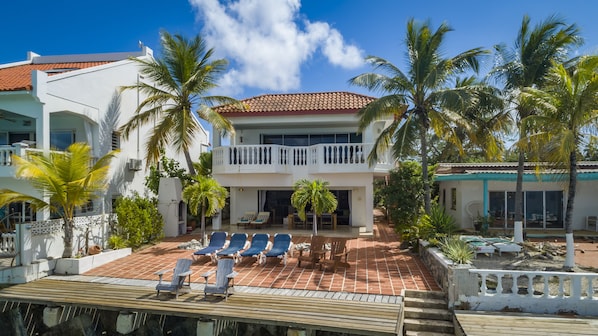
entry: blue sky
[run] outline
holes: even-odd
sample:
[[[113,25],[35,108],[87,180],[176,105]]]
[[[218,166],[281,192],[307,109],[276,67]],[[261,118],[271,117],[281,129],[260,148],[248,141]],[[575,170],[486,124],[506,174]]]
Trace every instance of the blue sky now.
[[[264,93],[333,91],[349,91],[377,95],[346,84],[350,78],[373,69],[362,62],[366,55],[380,56],[403,68],[405,58],[403,41],[407,19],[429,20],[434,28],[445,21],[455,30],[447,35],[445,50],[447,57],[474,47],[490,48],[497,43],[512,45],[524,14],[528,14],[534,24],[555,13],[580,27],[586,43],[580,48],[579,53],[598,53],[598,1],[567,0],[506,0],[502,1],[456,0],[401,1],[397,0],[341,1],[325,0],[168,0],[106,0],[100,1],[48,0],[35,0],[27,2],[9,1],[2,4],[0,64],[24,60],[28,50],[44,55],[137,51],[139,40],[160,55],[159,30],[191,36],[201,33],[218,55],[230,61],[229,70],[223,78],[218,93],[241,99]],[[492,65],[492,58],[487,58],[486,69]]]

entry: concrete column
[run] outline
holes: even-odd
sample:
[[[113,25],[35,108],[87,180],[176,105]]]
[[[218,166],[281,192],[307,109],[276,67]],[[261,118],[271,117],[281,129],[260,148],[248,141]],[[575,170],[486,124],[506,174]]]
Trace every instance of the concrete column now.
[[[130,312],[123,311],[118,315],[117,320],[116,327],[116,331],[121,334],[127,334],[131,333],[134,329],[135,314]]]
[[[514,224],[514,242],[517,243],[522,243],[523,241],[523,225],[522,221],[515,221]]]
[[[62,307],[49,306],[44,308],[43,315],[43,322],[45,326],[51,328],[59,324],[60,322],[60,317],[62,313]]]
[[[214,321],[212,320],[199,320],[197,323],[196,335],[199,336],[210,336],[214,335]]]

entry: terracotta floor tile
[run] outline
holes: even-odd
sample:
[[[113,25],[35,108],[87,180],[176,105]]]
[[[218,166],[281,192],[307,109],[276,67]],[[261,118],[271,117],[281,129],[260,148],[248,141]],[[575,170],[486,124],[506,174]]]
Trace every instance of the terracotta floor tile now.
[[[352,239],[347,242],[350,252],[348,257],[349,269],[339,268],[334,274],[330,269],[324,272],[310,267],[298,267],[295,257],[289,259],[286,266],[278,259],[269,259],[266,265],[258,265],[255,258],[246,258],[234,267],[239,274],[235,280],[235,285],[306,290],[318,290],[391,295],[400,295],[401,289],[437,290],[441,289],[417,255],[399,249],[398,238],[393,229],[384,223],[375,224],[374,237]],[[199,239],[199,235],[186,235],[174,238],[169,238],[154,246],[89,271],[85,275],[151,280],[157,280],[155,272],[166,269],[172,269],[178,258],[191,258],[192,251],[177,248],[179,244],[195,239]],[[202,274],[217,267],[206,257],[193,262],[191,281],[203,284]],[[309,232],[304,236],[293,234],[293,241],[297,243],[309,241]],[[270,232],[272,237],[274,232]]]

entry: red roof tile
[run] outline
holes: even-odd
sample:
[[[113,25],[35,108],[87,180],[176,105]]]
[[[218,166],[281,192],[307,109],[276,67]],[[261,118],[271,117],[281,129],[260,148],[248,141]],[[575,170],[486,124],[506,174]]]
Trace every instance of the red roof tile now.
[[[226,113],[228,117],[252,115],[281,115],[304,114],[312,114],[317,111],[318,114],[325,113],[354,113],[376,99],[374,98],[359,94],[344,92],[323,92],[319,93],[272,94],[258,96],[241,101],[247,105],[247,110],[243,111],[229,105],[216,107],[216,110],[220,113]]]
[[[4,68],[0,68],[0,91],[11,91],[32,90],[31,73],[34,70],[46,71],[49,76],[60,73],[102,65],[111,62],[107,61],[100,61],[98,62],[86,62],[64,63],[31,64],[20,65]]]

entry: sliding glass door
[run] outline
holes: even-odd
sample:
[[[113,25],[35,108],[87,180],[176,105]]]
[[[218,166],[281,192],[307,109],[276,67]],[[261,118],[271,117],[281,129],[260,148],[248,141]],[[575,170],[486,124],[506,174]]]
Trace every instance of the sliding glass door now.
[[[564,212],[563,207],[564,202],[563,197],[563,191],[526,191],[524,194],[524,227],[541,229],[550,228],[556,228],[560,229],[564,227],[563,216]],[[491,227],[504,228],[513,228],[515,209],[515,192],[507,191],[491,191],[489,194],[489,213],[494,219]]]

